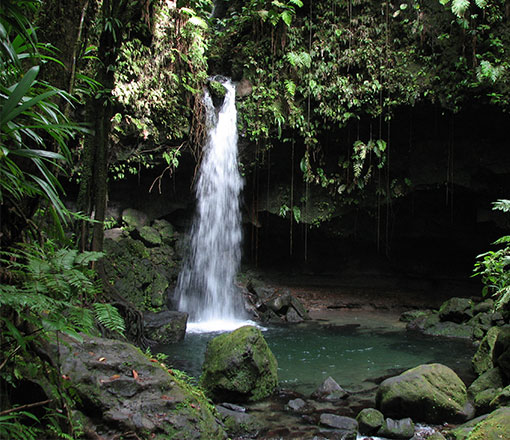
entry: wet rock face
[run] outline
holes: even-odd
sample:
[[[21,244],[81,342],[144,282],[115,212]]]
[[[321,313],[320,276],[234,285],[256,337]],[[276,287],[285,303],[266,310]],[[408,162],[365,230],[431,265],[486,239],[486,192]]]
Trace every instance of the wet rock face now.
[[[206,351],[200,382],[208,394],[216,401],[226,400],[235,401],[256,401],[271,395],[277,386],[277,361],[267,345],[259,329],[251,326],[245,326],[233,332],[221,335],[209,341]]]
[[[469,440],[489,440],[510,439],[510,407],[503,407],[493,412],[473,428],[469,435]]]
[[[441,364],[427,364],[408,370],[398,376],[387,379],[381,383],[376,395],[377,408],[387,416],[397,418],[410,417],[414,420],[429,423],[457,422],[466,420],[473,415],[467,404],[467,392],[464,384],[453,370]]]
[[[163,344],[167,344],[177,342],[183,340],[186,332],[186,327],[188,316],[188,314],[184,312],[172,311],[161,311],[163,312],[156,313],[146,312],[144,315],[144,328],[146,336],[152,341]]]
[[[97,438],[108,440],[119,438],[126,432],[131,431],[141,439],[151,439],[160,437],[186,439],[222,439],[227,438],[222,427],[218,424],[207,400],[200,391],[190,386],[175,373],[171,374],[157,363],[150,361],[140,350],[125,342],[100,338],[84,337],[83,343],[70,340],[59,345],[62,372],[78,395],[79,409],[84,416],[88,431],[96,434]]]

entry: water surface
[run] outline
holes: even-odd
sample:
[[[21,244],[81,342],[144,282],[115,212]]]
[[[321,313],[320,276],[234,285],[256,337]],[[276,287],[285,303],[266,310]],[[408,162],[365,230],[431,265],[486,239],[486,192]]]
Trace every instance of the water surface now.
[[[385,317],[372,314],[359,316],[352,314],[341,319],[272,326],[267,327],[263,332],[265,339],[278,361],[278,373],[280,386],[305,394],[310,394],[330,375],[342,386],[349,391],[359,391],[372,388],[384,377],[397,374],[404,370],[424,363],[439,362],[452,368],[467,382],[470,378],[470,361],[474,351],[472,344],[466,342],[447,339],[427,337],[417,334],[406,332],[403,327]],[[213,337],[220,333],[187,334],[183,342],[160,347],[157,350],[170,355],[169,363],[197,377],[199,377],[207,343]]]

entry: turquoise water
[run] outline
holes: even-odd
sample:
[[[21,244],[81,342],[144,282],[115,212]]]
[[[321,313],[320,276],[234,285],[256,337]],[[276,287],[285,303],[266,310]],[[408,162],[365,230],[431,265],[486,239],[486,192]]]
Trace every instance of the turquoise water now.
[[[262,333],[278,361],[279,386],[305,394],[313,392],[328,376],[332,376],[341,386],[350,391],[359,391],[373,387],[378,378],[395,374],[423,363],[440,362],[452,368],[465,380],[469,380],[470,372],[470,360],[474,352],[473,345],[464,342],[427,337],[407,332],[403,329],[367,316],[346,324],[310,322],[304,324],[267,327]],[[199,377],[207,342],[219,333],[207,333],[205,334],[187,334],[183,342],[170,345],[157,347],[157,351],[170,355],[168,362],[175,368],[183,369],[193,376]]]

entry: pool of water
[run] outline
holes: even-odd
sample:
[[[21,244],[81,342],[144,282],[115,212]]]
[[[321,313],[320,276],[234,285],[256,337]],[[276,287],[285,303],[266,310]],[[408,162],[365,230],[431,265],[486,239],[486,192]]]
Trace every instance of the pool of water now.
[[[407,332],[402,326],[384,317],[352,315],[331,320],[327,319],[291,325],[266,327],[263,331],[264,337],[278,361],[278,373],[280,386],[305,394],[310,394],[330,375],[342,386],[349,391],[360,391],[372,388],[382,377],[395,374],[423,363],[440,362],[452,368],[466,381],[470,381],[470,361],[475,349],[470,343],[429,337]],[[200,334],[187,334],[183,342],[156,347],[157,351],[169,354],[168,363],[197,377],[200,375],[207,342],[219,333],[204,333]]]

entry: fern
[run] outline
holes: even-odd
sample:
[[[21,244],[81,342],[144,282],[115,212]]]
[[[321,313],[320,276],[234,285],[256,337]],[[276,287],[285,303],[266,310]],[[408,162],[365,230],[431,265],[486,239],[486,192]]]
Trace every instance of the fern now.
[[[95,319],[104,327],[109,330],[117,333],[123,335],[125,331],[125,325],[124,320],[118,311],[113,305],[105,303],[94,303],[93,306],[95,314]]]
[[[466,12],[470,5],[470,1],[468,0],[452,0],[452,7],[451,5],[452,12],[460,18],[463,17],[464,13]]]

